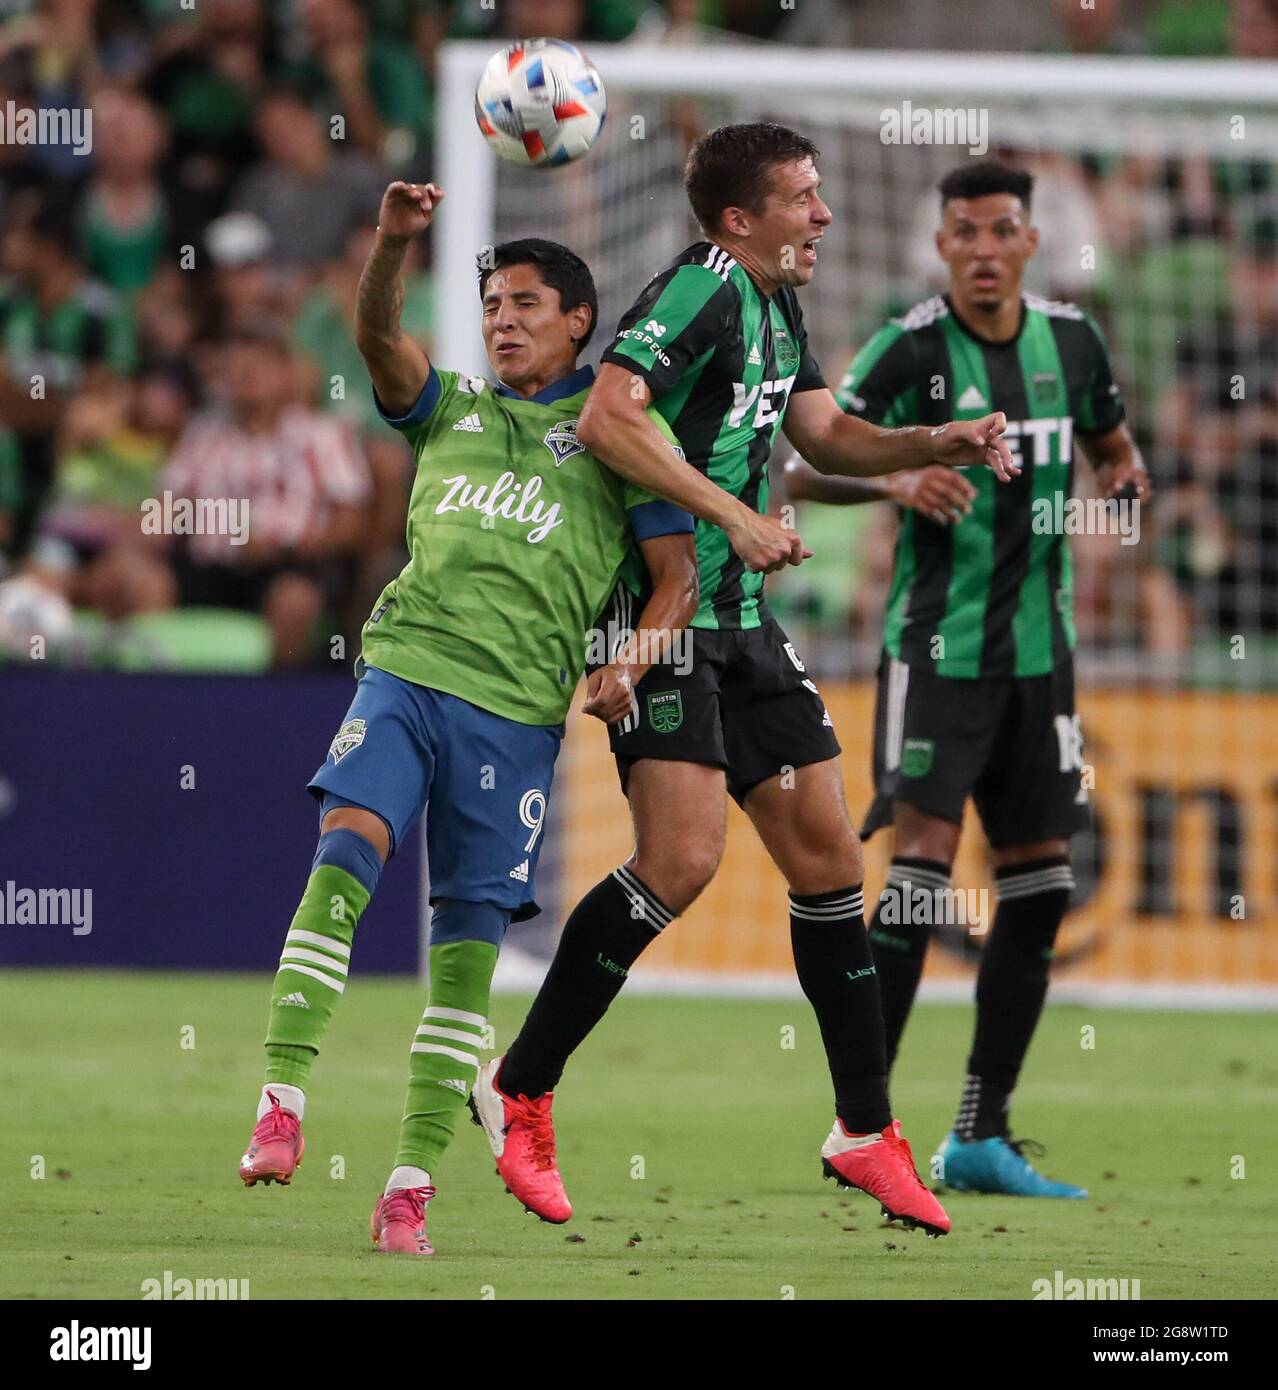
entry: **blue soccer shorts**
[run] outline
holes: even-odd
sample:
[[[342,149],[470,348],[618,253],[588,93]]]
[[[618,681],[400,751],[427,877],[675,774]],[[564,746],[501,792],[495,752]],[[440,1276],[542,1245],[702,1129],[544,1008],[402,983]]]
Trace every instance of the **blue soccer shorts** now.
[[[375,667],[365,667],[351,705],[322,765],[307,787],[322,802],[325,793],[378,814],[390,829],[393,854],[424,811],[431,901],[444,898],[489,902],[510,910],[515,922],[536,915],[535,878],[552,779],[565,726],[530,726],[490,713],[456,696],[412,683]]]

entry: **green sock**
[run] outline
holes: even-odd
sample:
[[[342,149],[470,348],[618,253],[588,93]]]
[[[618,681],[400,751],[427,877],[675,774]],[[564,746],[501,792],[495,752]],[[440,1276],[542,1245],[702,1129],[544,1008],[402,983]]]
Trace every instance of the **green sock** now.
[[[272,991],[266,1047],[268,1058],[265,1083],[291,1084],[304,1089],[319,1046],[340,994],[344,991],[354,929],[371,895],[347,870],[324,863],[313,870],[288,932]]]
[[[487,1020],[490,986],[498,955],[498,946],[484,941],[462,940],[429,947],[430,986],[429,999],[411,1049],[409,1084],[395,1166],[412,1166],[434,1173],[452,1137],[476,1076]]]

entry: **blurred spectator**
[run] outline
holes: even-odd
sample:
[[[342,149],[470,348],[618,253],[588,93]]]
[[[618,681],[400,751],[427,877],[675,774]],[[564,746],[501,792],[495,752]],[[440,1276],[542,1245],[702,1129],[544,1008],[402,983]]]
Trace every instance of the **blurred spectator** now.
[[[107,90],[98,94],[94,103],[94,170],[79,211],[80,233],[88,270],[114,290],[128,295],[149,284],[167,247],[170,221],[166,198],[157,173],[167,143],[161,117],[145,99],[127,90]]]
[[[53,474],[53,442],[69,400],[78,388],[94,385],[113,373],[127,373],[132,367],[134,354],[129,315],[105,287],[87,277],[75,254],[74,237],[67,209],[28,190],[19,196],[0,237],[0,272],[10,277],[0,290],[0,418],[17,437],[25,490],[10,548],[20,550]]]
[[[258,110],[256,124],[264,155],[235,190],[235,209],[254,213],[268,229],[271,239],[271,260],[275,265],[295,270],[314,268],[343,254],[347,231],[357,217],[374,215],[388,179],[368,157],[333,144],[321,120],[298,96],[279,89],[265,97]]]
[[[247,510],[247,532],[185,535],[179,548],[178,571],[183,603],[260,612],[271,628],[276,667],[296,667],[311,658],[313,626],[325,611],[342,605],[349,580],[347,560],[360,543],[370,490],[366,461],[349,427],[339,419],[293,402],[292,366],[288,345],[269,326],[236,329],[223,345],[224,405],[197,418],[185,429],[161,482],[173,498],[232,503]]]
[[[233,184],[254,157],[253,113],[274,62],[273,45],[262,0],[200,0],[193,17],[188,12],[163,31],[156,45],[155,60],[144,79],[143,92],[165,115],[171,139],[170,158],[164,181],[171,192],[176,241],[198,246],[205,225],[225,210]]]
[[[345,140],[370,157],[403,167],[418,153],[430,128],[430,93],[420,67],[406,44],[372,33],[365,10],[353,0],[301,0],[307,56],[285,69],[284,78],[304,96],[329,134],[331,117],[340,114],[345,124]],[[428,145],[419,153],[429,155]]]

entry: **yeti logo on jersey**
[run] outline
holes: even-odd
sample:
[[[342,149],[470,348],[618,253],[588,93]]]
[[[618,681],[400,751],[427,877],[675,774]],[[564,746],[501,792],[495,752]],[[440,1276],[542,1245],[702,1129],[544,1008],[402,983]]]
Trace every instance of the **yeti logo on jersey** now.
[[[753,405],[755,411],[752,428],[757,430],[776,423],[785,407],[789,392],[795,379],[794,374],[787,377],[747,387],[744,383],[733,383],[734,403],[728,422],[730,427],[740,427]]]
[[[366,732],[366,722],[362,719],[353,719],[346,722],[341,728],[331,744],[330,753],[337,764],[345,755],[363,743]]]
[[[934,740],[911,738],[904,740],[901,753],[900,766],[901,776],[909,778],[922,778],[930,771],[933,764]]]
[[[566,459],[577,453],[584,452],[584,446],[577,440],[577,420],[566,420],[558,423],[545,435],[544,442],[554,458],[556,467],[560,466]]]
[[[648,721],[655,732],[666,734],[675,732],[681,727],[683,720],[681,694],[678,690],[651,694],[647,698]]]

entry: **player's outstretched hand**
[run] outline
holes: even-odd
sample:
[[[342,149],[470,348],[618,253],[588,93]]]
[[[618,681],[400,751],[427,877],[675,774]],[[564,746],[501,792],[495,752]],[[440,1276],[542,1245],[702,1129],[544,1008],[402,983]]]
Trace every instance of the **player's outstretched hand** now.
[[[889,475],[886,481],[888,494],[900,505],[911,509],[941,525],[957,523],[971,511],[976,490],[966,477],[950,468],[933,466]]]
[[[1113,498],[1130,484],[1137,498],[1141,502],[1149,502],[1154,494],[1150,476],[1139,454],[1132,448],[1120,461],[1103,463],[1096,471],[1097,480],[1102,496],[1106,498]]]
[[[600,719],[607,724],[612,724],[626,717],[631,711],[633,703],[633,685],[630,667],[619,664],[611,664],[593,671],[588,678],[586,699],[582,708],[582,712]]]
[[[797,532],[783,525],[775,518],[744,508],[736,524],[726,529],[730,543],[749,570],[769,573],[789,565],[799,565],[813,553],[805,548]]]
[[[1000,481],[1007,482],[1020,475],[1021,468],[1002,436],[1006,428],[1006,415],[1002,412],[996,412],[976,420],[960,422],[952,421],[932,431],[934,463],[953,468],[989,465]]]
[[[416,184],[396,180],[388,186],[382,200],[379,211],[378,230],[387,236],[400,237],[414,237],[425,231],[432,221],[434,213],[444,196],[443,189],[434,183]]]

